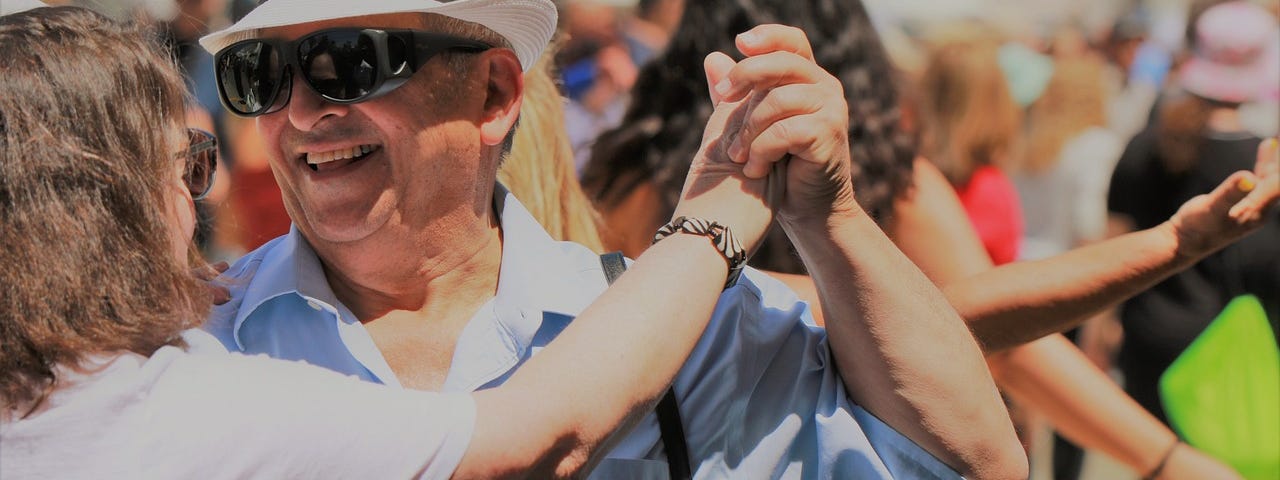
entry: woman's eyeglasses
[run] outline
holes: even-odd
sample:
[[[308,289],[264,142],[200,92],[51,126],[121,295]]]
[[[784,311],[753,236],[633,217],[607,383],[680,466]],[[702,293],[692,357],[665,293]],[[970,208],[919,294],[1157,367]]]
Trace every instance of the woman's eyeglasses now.
[[[216,82],[223,104],[236,115],[251,117],[277,111],[287,104],[291,95],[292,75],[300,75],[311,89],[329,102],[347,104],[362,102],[388,93],[406,82],[414,72],[436,54],[448,50],[484,51],[492,47],[484,43],[447,35],[403,29],[338,28],[319,31],[293,41],[283,41],[271,39],[252,39],[238,42],[218,52],[215,58]]]
[[[201,200],[207,196],[214,182],[217,163],[217,138],[212,134],[203,130],[188,127],[187,132],[189,142],[187,149],[178,154],[179,158],[185,161],[183,179],[194,200]]]

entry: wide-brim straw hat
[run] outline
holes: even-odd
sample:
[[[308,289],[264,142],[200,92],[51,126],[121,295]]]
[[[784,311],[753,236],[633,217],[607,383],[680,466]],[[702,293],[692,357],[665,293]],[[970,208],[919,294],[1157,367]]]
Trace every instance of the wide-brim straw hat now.
[[[511,46],[524,69],[528,70],[546,47],[556,30],[557,10],[551,0],[270,0],[264,2],[239,21],[226,29],[212,33],[200,39],[200,44],[212,54],[236,42],[256,37],[262,29],[368,15],[402,13],[428,13],[437,14],[485,26],[505,38]]]

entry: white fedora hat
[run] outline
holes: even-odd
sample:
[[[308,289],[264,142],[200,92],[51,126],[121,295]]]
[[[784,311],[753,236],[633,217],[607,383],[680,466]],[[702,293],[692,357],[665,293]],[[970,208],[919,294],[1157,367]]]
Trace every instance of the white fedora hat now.
[[[438,14],[485,26],[507,39],[525,70],[530,68],[548,44],[556,29],[557,11],[551,0],[266,0],[234,25],[200,38],[200,44],[209,52],[214,53],[238,41],[254,38],[261,29],[367,15],[416,12]]]

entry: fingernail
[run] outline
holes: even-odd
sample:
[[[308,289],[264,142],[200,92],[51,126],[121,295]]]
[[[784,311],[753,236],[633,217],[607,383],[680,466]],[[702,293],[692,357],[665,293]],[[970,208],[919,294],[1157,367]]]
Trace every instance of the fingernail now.
[[[1243,178],[1238,181],[1237,186],[1240,191],[1245,192],[1250,192],[1254,189],[1255,185],[1254,181],[1249,178]]]
[[[753,32],[746,32],[739,35],[738,38],[739,41],[748,46],[753,46],[760,41],[759,35]]]
[[[1276,138],[1270,138],[1266,140],[1265,139],[1263,148],[1265,149],[1273,155],[1280,153],[1276,150],[1280,149],[1280,141]]]
[[[734,139],[727,151],[727,153],[731,161],[739,164],[738,160],[741,156],[743,148],[739,139]]]
[[[719,95],[723,96],[727,96],[732,90],[732,83],[729,78],[724,78],[714,86],[715,90]]]

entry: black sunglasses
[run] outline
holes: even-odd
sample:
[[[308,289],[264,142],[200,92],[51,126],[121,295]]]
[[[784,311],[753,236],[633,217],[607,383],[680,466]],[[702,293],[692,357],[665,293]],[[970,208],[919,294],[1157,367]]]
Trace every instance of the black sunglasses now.
[[[434,55],[447,50],[483,51],[492,47],[482,42],[441,34],[401,29],[338,28],[318,31],[296,40],[254,39],[234,43],[218,52],[215,59],[216,82],[223,104],[236,115],[251,117],[276,111],[288,104],[292,87],[292,75],[301,75],[307,85],[327,101],[342,104],[358,103],[386,94],[403,84]]]
[[[192,196],[193,200],[200,200],[206,197],[210,191],[214,181],[217,164],[217,140],[213,134],[199,129],[187,128],[188,142],[188,148],[178,154],[179,159],[185,162],[183,179]]]

